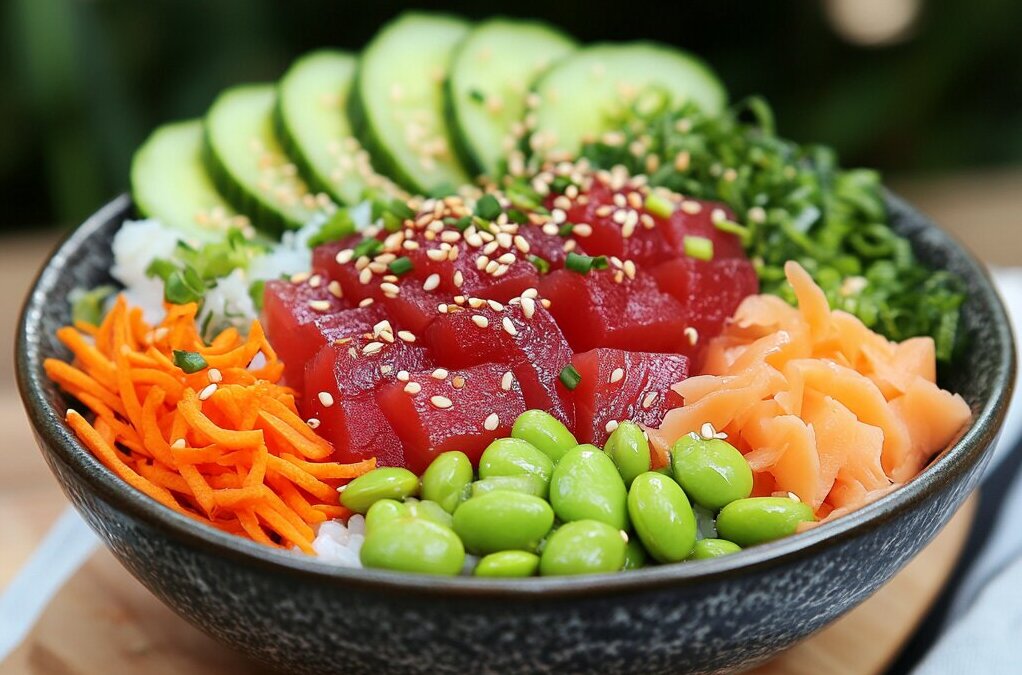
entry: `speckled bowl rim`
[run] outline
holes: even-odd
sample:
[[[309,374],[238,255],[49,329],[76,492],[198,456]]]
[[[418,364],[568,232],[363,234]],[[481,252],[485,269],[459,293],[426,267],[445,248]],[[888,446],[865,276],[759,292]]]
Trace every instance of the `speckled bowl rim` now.
[[[79,442],[45,394],[45,378],[38,348],[42,304],[64,268],[74,265],[74,253],[106,223],[131,215],[131,197],[122,194],[101,208],[57,245],[35,280],[20,317],[16,348],[17,382],[31,422],[47,452],[72,469],[91,490],[109,504],[184,545],[195,547],[243,565],[336,588],[354,588],[381,593],[481,600],[532,602],[570,597],[589,597],[652,591],[660,588],[699,585],[754,571],[764,571],[863,534],[895,517],[950,484],[953,478],[979,461],[991,448],[1002,425],[1015,377],[1016,359],[1011,327],[1004,306],[984,266],[961,244],[894,195],[887,196],[893,204],[922,217],[940,238],[940,246],[962,258],[985,304],[995,318],[994,330],[1003,349],[994,377],[993,392],[962,436],[914,480],[855,512],[802,533],[721,558],[640,569],[624,574],[497,580],[468,577],[442,577],[340,567],[298,554],[272,549],[204,525],[168,509],[122,482]]]

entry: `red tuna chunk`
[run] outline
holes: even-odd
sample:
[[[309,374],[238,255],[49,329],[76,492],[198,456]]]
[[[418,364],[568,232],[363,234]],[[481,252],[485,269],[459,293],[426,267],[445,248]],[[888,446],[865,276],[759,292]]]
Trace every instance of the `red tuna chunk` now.
[[[484,364],[445,373],[427,369],[411,370],[408,383],[396,381],[382,385],[377,392],[376,402],[404,446],[405,466],[417,474],[422,473],[436,455],[449,450],[459,450],[466,453],[476,464],[485,447],[495,439],[508,436],[514,421],[527,408],[520,388],[515,382],[507,392],[500,386],[507,368],[497,364]]]
[[[602,348],[574,355],[572,363],[582,378],[570,395],[575,409],[575,436],[581,442],[587,442],[602,446],[609,436],[608,424],[628,420],[649,426],[658,426],[668,410],[682,405],[682,398],[670,388],[688,376],[688,359],[682,355],[634,352]]]

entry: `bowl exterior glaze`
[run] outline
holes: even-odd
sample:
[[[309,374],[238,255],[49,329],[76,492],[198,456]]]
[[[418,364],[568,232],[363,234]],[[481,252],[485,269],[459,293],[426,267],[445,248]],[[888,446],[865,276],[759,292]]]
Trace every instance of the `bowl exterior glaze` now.
[[[916,480],[860,511],[796,536],[716,560],[649,568],[625,574],[504,581],[433,577],[333,568],[296,554],[273,551],[204,527],[166,509],[124,485],[79,445],[62,421],[69,402],[42,374],[43,358],[67,355],[52,333],[68,321],[67,294],[73,286],[90,286],[108,279],[111,237],[132,208],[126,196],[109,203],[64,241],[44,268],[24,308],[17,349],[18,382],[42,452],[70,500],[132,575],[184,618],[228,645],[285,671],[307,673],[615,672],[622,673],[730,672],[759,663],[822,627],[865,599],[899,570],[935,536],[975,486],[1001,424],[1014,378],[1014,347],[1005,312],[982,267],[944,233],[893,195],[888,202],[897,228],[911,238],[917,254],[928,263],[960,273],[970,289],[964,316],[970,342],[958,368],[942,375],[942,384],[963,394],[973,408],[975,423]]]

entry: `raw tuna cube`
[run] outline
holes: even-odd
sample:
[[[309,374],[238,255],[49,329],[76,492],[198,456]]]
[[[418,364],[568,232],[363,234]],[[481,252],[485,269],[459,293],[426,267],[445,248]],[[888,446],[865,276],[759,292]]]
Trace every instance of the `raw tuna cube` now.
[[[676,258],[684,255],[684,236],[698,236],[708,238],[714,243],[714,259],[741,257],[746,257],[741,242],[736,235],[722,231],[714,225],[713,214],[717,211],[722,211],[727,220],[736,221],[735,215],[726,205],[715,202],[686,199],[681,208],[675,210],[663,230],[667,245]]]
[[[313,268],[322,270],[330,280],[336,280],[340,285],[343,297],[354,306],[368,298],[372,298],[377,301],[384,297],[380,287],[382,276],[374,274],[367,284],[363,284],[361,277],[362,270],[358,269],[353,260],[343,264],[337,262],[336,257],[340,251],[350,249],[364,239],[360,234],[316,247],[313,253]]]
[[[551,315],[536,299],[525,299],[530,305],[531,317],[527,317],[521,303],[487,305],[477,308],[468,307],[439,315],[424,334],[424,340],[439,365],[449,368],[464,368],[485,363],[494,363],[511,372],[520,385],[527,406],[544,409],[567,424],[571,425],[571,409],[566,406],[557,390],[558,374],[571,360],[572,350]]]
[[[409,383],[397,381],[383,384],[377,392],[377,403],[404,446],[405,466],[415,473],[422,473],[436,455],[449,450],[459,450],[466,453],[476,464],[485,447],[496,438],[509,436],[514,419],[527,409],[521,390],[516,383],[507,392],[500,387],[506,368],[497,364],[485,364],[447,373],[443,379],[437,379],[433,370],[411,370]]]
[[[412,279],[399,281],[398,285],[401,290],[397,295],[382,295],[373,305],[382,307],[391,318],[395,328],[411,331],[414,335],[420,335],[426,328],[438,315],[438,306],[443,303],[451,302],[451,295],[425,291],[419,281]]]
[[[652,277],[640,271],[633,279],[624,278],[619,284],[615,279],[616,271],[610,269],[581,274],[566,269],[550,273],[541,282],[540,293],[552,302],[550,310],[572,348],[577,352],[600,347],[611,347],[636,351],[679,352],[685,348],[685,307],[676,299],[659,291]]]
[[[578,384],[571,394],[575,411],[575,435],[580,442],[589,442],[601,446],[605,443],[616,422],[631,420],[647,426],[658,426],[668,410],[682,405],[682,398],[670,388],[688,376],[688,359],[682,355],[668,355],[601,348],[574,355],[572,363],[581,376]]]
[[[752,264],[745,258],[714,259],[708,262],[688,257],[682,257],[661,264],[651,271],[660,289],[678,300],[685,307],[684,322],[696,331],[687,342],[689,348],[684,353],[696,354],[712,338],[720,333],[726,320],[732,315],[744,298],[758,291],[758,279]]]
[[[375,391],[380,382],[397,382],[397,373],[403,369],[422,369],[432,364],[426,350],[398,339],[394,343],[360,337],[340,345],[332,344],[322,348],[305,370],[305,394],[301,402],[301,409],[306,418],[319,420],[317,432],[333,444],[338,461],[351,462],[375,456],[381,465],[403,466],[404,458],[401,443],[376,400]]]
[[[322,281],[314,287],[307,282],[296,283],[285,280],[270,280],[265,284],[264,299],[264,316],[267,335],[285,365],[285,378],[290,387],[301,388],[305,365],[326,341],[322,336],[322,324],[337,320],[349,306],[348,303],[331,295]]]

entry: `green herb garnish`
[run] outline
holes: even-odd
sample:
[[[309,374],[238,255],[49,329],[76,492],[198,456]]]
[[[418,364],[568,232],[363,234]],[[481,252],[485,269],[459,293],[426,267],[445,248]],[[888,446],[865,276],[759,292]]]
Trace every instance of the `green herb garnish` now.
[[[485,95],[480,90],[472,88],[468,93],[469,98],[475,102],[479,103],[483,103],[485,100]]]
[[[383,242],[375,238],[367,237],[360,241],[353,249],[353,254],[356,259],[363,256],[372,257],[382,251],[384,245]]]
[[[197,352],[178,350],[173,350],[173,364],[188,374],[193,374],[209,366],[203,356]]]
[[[116,292],[116,288],[108,285],[102,285],[89,290],[79,289],[72,290],[68,297],[71,303],[71,317],[73,323],[86,323],[97,327],[101,323],[105,313],[104,306],[108,297]]]
[[[578,385],[582,379],[581,375],[573,365],[569,364],[562,369],[559,374],[559,381],[569,390],[574,390]]]
[[[711,261],[714,257],[714,250],[713,241],[705,237],[686,235],[683,239],[683,245],[685,254],[690,257],[705,261]]]
[[[530,255],[529,260],[536,268],[541,275],[549,273],[551,267],[550,262],[536,255]]]
[[[565,268],[581,274],[587,274],[591,271],[605,269],[609,267],[609,259],[605,256],[600,256],[594,257],[573,252],[568,252],[565,262]]]
[[[503,210],[497,198],[491,194],[484,194],[476,203],[475,214],[484,219],[491,221],[495,220]]]
[[[164,292],[165,300],[172,304],[184,304],[202,301],[208,286],[192,267],[172,271],[165,280]]]
[[[668,200],[650,191],[645,200],[645,210],[654,215],[663,218],[670,218],[674,211],[674,205]]]
[[[413,270],[414,265],[410,258],[403,256],[397,258],[390,263],[389,262],[388,268],[390,272],[398,276],[403,275]]]

